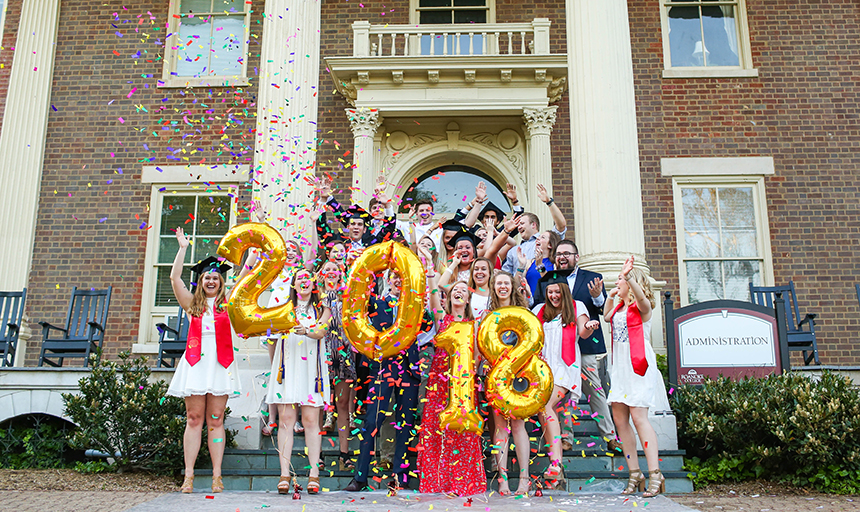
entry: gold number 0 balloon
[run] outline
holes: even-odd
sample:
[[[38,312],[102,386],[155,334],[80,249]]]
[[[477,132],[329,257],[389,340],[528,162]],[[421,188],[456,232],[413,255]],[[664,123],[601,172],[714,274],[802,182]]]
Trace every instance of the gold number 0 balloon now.
[[[475,382],[476,367],[474,355],[474,322],[452,322],[447,328],[436,336],[435,341],[437,349],[447,351],[449,358],[448,385],[449,393],[447,406],[439,415],[440,427],[460,432],[469,431],[480,434],[483,430],[483,420],[477,409]]]
[[[258,305],[258,299],[277,277],[284,267],[286,250],[284,241],[279,232],[267,224],[259,223],[248,223],[232,227],[220,242],[217,253],[236,265],[242,265],[241,259],[244,252],[251,247],[259,248],[260,258],[254,269],[238,282],[227,306],[227,310],[236,333],[243,337],[249,337],[272,333],[285,332],[298,325],[291,302],[272,308],[263,308]]]
[[[492,367],[487,377],[487,398],[491,405],[505,416],[518,419],[524,419],[532,416],[540,411],[550,399],[553,388],[553,376],[550,368],[539,356],[543,346],[543,331],[541,322],[528,310],[522,307],[510,306],[495,310],[482,321],[479,329],[477,342],[479,350]],[[502,334],[510,330],[517,335],[517,343],[512,346],[504,343]]]
[[[343,300],[344,332],[355,349],[371,359],[380,360],[392,357],[411,346],[420,330],[424,309],[424,299],[426,284],[423,266],[414,253],[403,245],[391,241],[373,245],[365,250],[353,263]],[[372,325],[368,316],[368,306],[376,275],[386,269],[395,269],[401,277],[401,291],[397,307],[398,311],[393,325],[381,332]]]

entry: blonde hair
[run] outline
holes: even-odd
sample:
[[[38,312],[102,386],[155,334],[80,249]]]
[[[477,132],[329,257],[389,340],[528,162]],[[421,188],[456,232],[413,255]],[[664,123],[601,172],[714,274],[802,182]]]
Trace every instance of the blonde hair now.
[[[499,298],[495,289],[495,284],[499,276],[506,277],[511,281],[511,286],[510,305],[528,308],[528,301],[521,291],[520,287],[521,283],[519,277],[513,277],[510,273],[503,271],[499,271],[494,273],[489,283],[490,293],[490,305],[488,309],[492,311],[501,307]]]
[[[202,284],[203,276],[211,272],[199,274],[197,280],[198,282],[195,289],[190,307],[187,311],[189,315],[197,317],[202,316],[206,313],[207,307],[207,300]],[[215,301],[215,307],[216,311],[220,312],[224,309],[226,301],[226,284],[223,276],[218,272],[214,272],[218,277],[220,282],[220,286],[216,294]]]
[[[635,280],[642,289],[645,296],[651,304],[652,308],[656,306],[655,298],[648,278],[643,271],[637,268],[633,268],[629,274],[629,280]],[[634,303],[636,299],[631,288],[629,291],[629,300]]]
[[[483,257],[477,257],[472,263],[470,267],[470,272],[468,285],[471,291],[473,292],[478,290],[478,286],[474,278],[475,265],[479,262],[486,262],[490,276],[488,280],[488,287],[491,280],[492,280],[494,267],[493,262],[487,258]]]

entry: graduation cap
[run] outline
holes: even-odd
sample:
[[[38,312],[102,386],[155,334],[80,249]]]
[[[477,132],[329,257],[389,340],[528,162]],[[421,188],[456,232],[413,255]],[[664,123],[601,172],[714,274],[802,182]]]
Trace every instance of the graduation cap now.
[[[497,217],[497,221],[496,225],[501,224],[506,214],[498,207],[489,200],[484,207],[479,215],[478,219],[483,225],[484,221],[484,217],[487,212],[495,212]]]
[[[464,240],[468,240],[472,244],[473,248],[477,249],[478,245],[480,244],[480,240],[471,230],[467,229],[463,225],[463,229],[456,234],[452,238],[449,243],[452,248],[456,246],[458,242]]]
[[[364,221],[365,225],[369,226],[371,222],[372,217],[366,210],[357,204],[353,204],[347,208],[344,212],[344,216],[347,223],[353,219],[359,218]]]
[[[231,265],[220,261],[216,256],[210,256],[190,268],[192,275],[192,292],[195,289],[200,278],[203,274],[211,272],[218,272],[226,279],[225,273],[231,269]]]
[[[573,271],[573,269],[564,269],[562,270],[554,270],[548,271],[539,279],[538,284],[541,290],[552,284],[563,284],[568,285],[568,277]]]

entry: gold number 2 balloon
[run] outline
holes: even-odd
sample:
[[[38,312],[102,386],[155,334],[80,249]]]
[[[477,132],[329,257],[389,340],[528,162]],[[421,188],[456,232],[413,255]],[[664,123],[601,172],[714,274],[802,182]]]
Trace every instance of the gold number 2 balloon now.
[[[483,420],[477,409],[475,382],[476,367],[474,355],[474,322],[452,322],[447,328],[435,337],[436,348],[446,351],[449,357],[448,380],[449,396],[447,406],[439,415],[440,427],[460,432],[468,431],[480,434],[483,430]]]
[[[403,245],[392,241],[372,245],[354,261],[343,297],[343,324],[345,333],[354,348],[369,358],[376,360],[389,358],[408,348],[415,340],[420,329],[424,310],[424,299],[426,284],[423,266],[414,253]],[[381,332],[372,325],[368,316],[368,306],[375,280],[375,276],[388,268],[396,270],[401,278],[401,293],[398,301],[396,318],[393,325]]]
[[[227,310],[236,333],[243,337],[248,337],[289,331],[298,324],[291,302],[272,308],[263,308],[258,305],[258,300],[261,294],[270,287],[284,267],[286,251],[285,242],[277,230],[264,223],[247,223],[232,227],[220,242],[217,253],[236,265],[242,265],[241,259],[244,252],[251,247],[259,248],[259,260],[254,269],[238,282],[228,303]]]
[[[543,331],[541,322],[528,310],[522,307],[510,306],[497,309],[488,315],[480,324],[477,341],[479,350],[492,367],[487,376],[487,399],[493,407],[507,417],[521,419],[530,417],[542,410],[550,398],[553,388],[553,376],[550,368],[539,356],[543,346]],[[504,340],[508,339],[512,340],[510,333],[516,335],[515,344],[507,344]]]

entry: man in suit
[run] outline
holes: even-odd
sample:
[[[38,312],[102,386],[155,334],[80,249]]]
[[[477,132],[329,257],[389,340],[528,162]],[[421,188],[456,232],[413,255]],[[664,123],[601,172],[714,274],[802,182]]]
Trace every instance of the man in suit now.
[[[365,403],[367,411],[360,438],[359,456],[355,476],[344,490],[349,491],[366,491],[370,470],[371,452],[384,422],[391,422],[386,417],[390,400],[394,399],[394,411],[393,418],[396,428],[393,463],[395,479],[389,483],[389,487],[407,487],[409,482],[409,471],[416,471],[407,465],[406,454],[414,434],[415,412],[421,378],[419,347],[414,342],[407,350],[394,357],[379,362],[362,357],[361,365],[367,365],[371,379]],[[397,317],[401,287],[401,278],[394,270],[388,270],[389,294],[382,297],[371,297],[368,315],[371,323],[377,330],[382,331],[393,325]]]
[[[582,396],[588,399],[593,413],[597,413],[596,419],[601,435],[608,440],[608,448],[610,452],[620,452],[620,446],[615,438],[615,429],[606,398],[609,390],[602,385],[601,373],[605,374],[605,361],[606,348],[602,329],[597,329],[589,339],[578,339],[582,357],[581,365],[582,375]],[[578,267],[579,253],[577,246],[572,240],[564,239],[556,246],[555,270],[574,269],[568,277],[568,282],[573,299],[581,301],[587,307],[590,318],[599,321],[607,295],[603,284],[602,275]],[[563,439],[564,450],[572,447],[573,432],[568,431]]]

